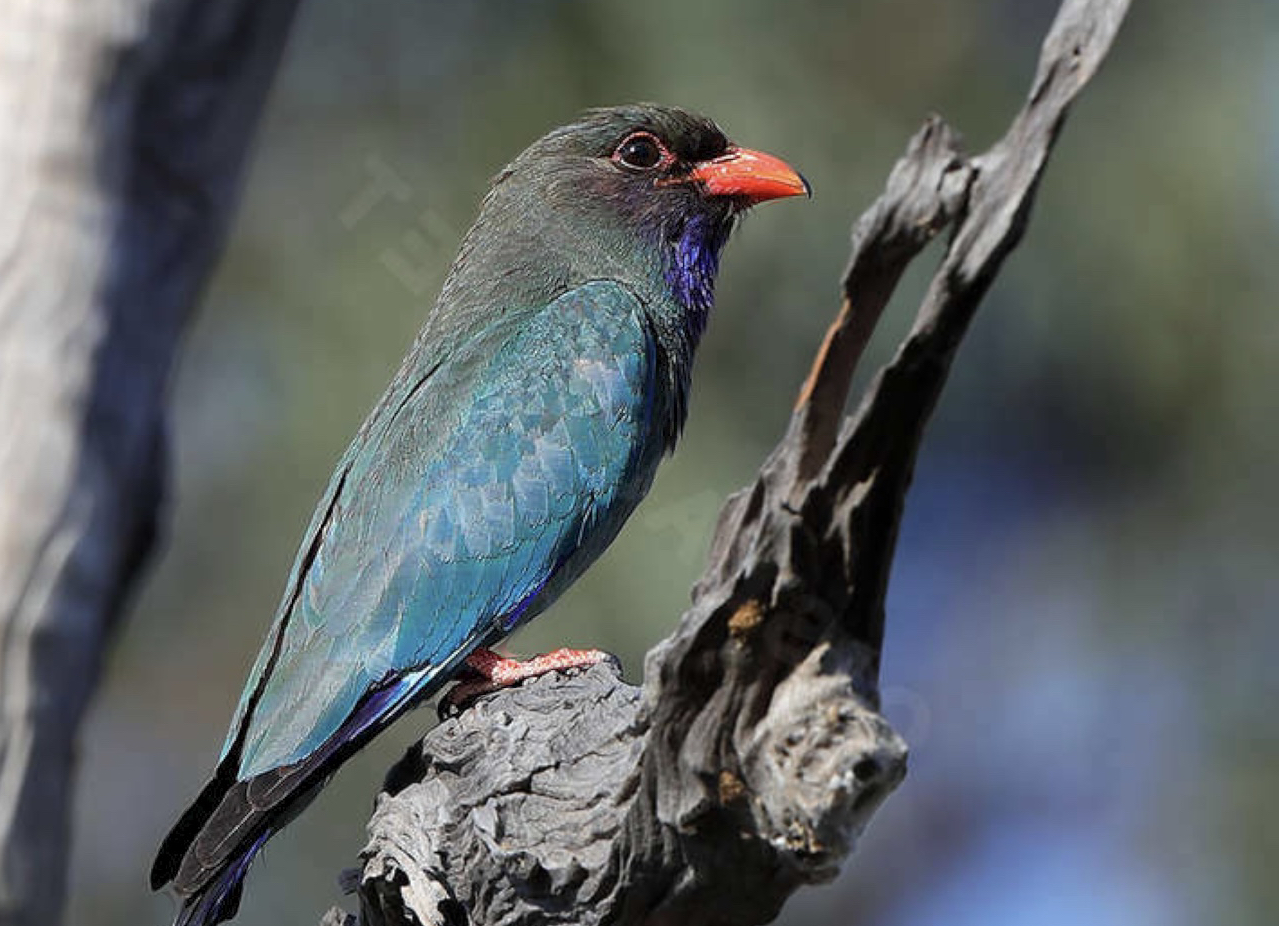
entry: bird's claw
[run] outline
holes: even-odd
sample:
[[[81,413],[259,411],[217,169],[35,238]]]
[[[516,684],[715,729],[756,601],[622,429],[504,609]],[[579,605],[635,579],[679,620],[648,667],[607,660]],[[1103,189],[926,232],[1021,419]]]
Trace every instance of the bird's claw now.
[[[608,665],[620,674],[621,663],[618,657],[604,651],[593,649],[582,650],[563,648],[525,660],[508,658],[485,648],[479,648],[465,660],[462,680],[441,698],[437,711],[441,720],[458,715],[479,697],[552,672],[570,672],[587,669],[600,664]]]

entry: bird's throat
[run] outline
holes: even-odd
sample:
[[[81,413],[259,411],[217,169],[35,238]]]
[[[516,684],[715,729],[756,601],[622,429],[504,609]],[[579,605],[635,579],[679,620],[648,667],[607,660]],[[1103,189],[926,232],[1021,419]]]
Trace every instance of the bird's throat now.
[[[714,217],[695,213],[673,228],[667,228],[662,236],[663,275],[670,298],[651,307],[651,318],[659,347],[659,376],[667,381],[665,408],[664,445],[669,453],[681,433],[687,411],[693,356],[707,323],[714,299],[714,288],[721,252],[731,233],[734,222],[732,216]]]
[[[703,332],[714,298],[714,287],[722,250],[728,239],[733,225],[733,218],[718,218],[695,213],[683,222],[677,233],[668,240],[665,264],[666,281],[675,299],[686,312],[685,323],[694,345]]]

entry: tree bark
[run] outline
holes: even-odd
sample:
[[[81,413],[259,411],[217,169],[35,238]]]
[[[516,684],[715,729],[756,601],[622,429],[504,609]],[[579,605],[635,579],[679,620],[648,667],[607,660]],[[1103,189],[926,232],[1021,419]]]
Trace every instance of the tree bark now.
[[[0,215],[0,925],[49,926],[61,919],[69,843],[68,819],[77,731],[87,702],[96,687],[104,647],[153,545],[159,523],[165,472],[164,394],[181,332],[224,241],[249,144],[297,0],[205,3],[194,0],[126,0],[89,4],[73,0],[0,0]]]
[[[708,565],[676,630],[648,654],[643,689],[631,688],[603,665],[576,677],[550,676],[491,695],[433,730],[391,770],[371,823],[361,869],[346,876],[360,903],[359,917],[334,909],[324,919],[329,926],[617,924],[755,924],[770,921],[799,885],[831,879],[877,808],[905,776],[906,747],[876,710],[885,595],[902,508],[923,431],[967,326],[1000,267],[1025,230],[1038,182],[1071,102],[1100,65],[1128,8],[1127,0],[1065,0],[1046,40],[1028,100],[1002,140],[980,156],[965,156],[954,133],[937,117],[926,122],[892,171],[885,192],[857,222],[839,310],[798,399],[788,430],[751,485],[729,499],[719,519]],[[849,419],[842,413],[855,366],[905,267],[938,233],[950,228],[949,246],[907,337]]]

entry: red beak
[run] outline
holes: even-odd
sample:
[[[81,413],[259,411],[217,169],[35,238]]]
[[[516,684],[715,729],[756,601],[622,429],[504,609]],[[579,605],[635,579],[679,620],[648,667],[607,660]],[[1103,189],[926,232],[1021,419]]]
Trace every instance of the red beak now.
[[[727,153],[711,160],[700,163],[687,175],[690,179],[701,182],[709,195],[735,197],[746,200],[750,205],[774,199],[799,195],[811,196],[811,188],[805,179],[784,161],[767,153],[744,148],[730,147]]]

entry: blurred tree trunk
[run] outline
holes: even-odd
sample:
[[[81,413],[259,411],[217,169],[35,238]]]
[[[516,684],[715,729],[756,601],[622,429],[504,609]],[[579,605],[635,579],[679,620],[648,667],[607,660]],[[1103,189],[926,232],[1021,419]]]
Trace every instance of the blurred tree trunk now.
[[[165,389],[183,327],[225,239],[250,138],[281,51],[297,0],[203,3],[194,0],[0,0],[0,332],[0,925],[51,926],[62,916],[69,848],[69,803],[78,724],[97,683],[105,645],[154,543],[165,481]]]

